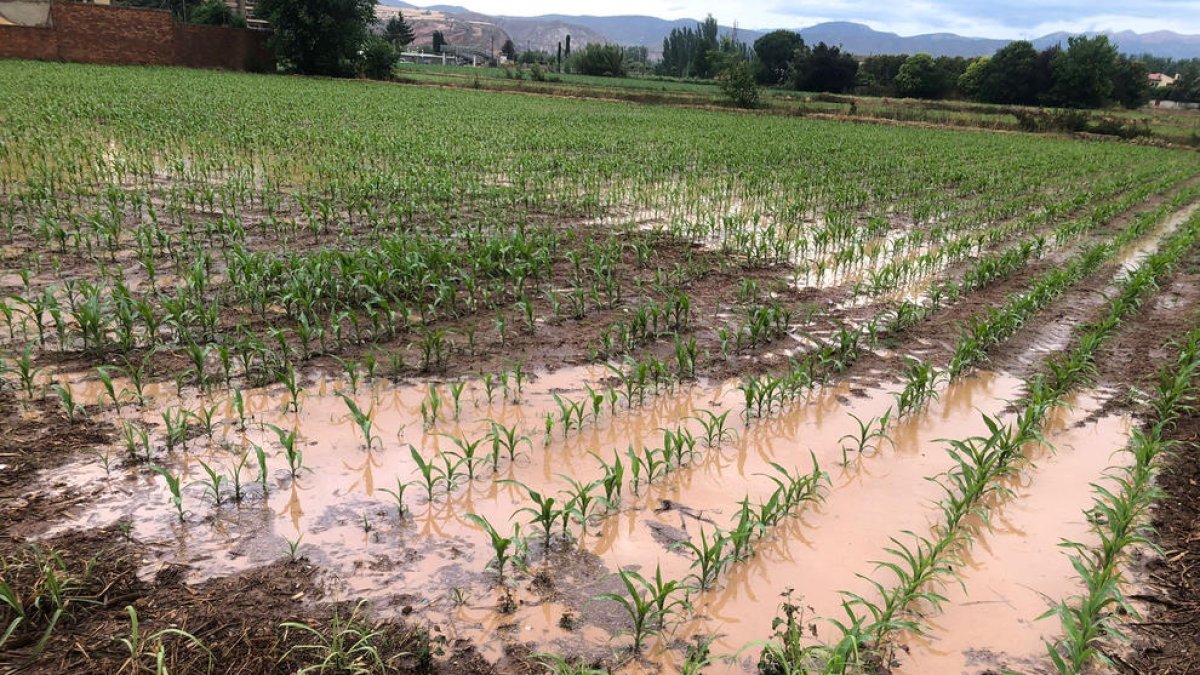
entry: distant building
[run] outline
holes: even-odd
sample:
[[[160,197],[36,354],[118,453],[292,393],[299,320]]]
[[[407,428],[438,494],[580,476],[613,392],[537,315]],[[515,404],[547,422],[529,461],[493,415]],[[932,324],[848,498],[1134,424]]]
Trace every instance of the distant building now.
[[[242,17],[246,20],[248,28],[263,29],[269,28],[269,24],[264,20],[255,16],[257,0],[225,0],[225,4],[237,15]]]
[[[1159,87],[1165,87],[1170,86],[1175,83],[1179,76],[1178,75],[1172,76],[1162,73],[1152,73],[1148,75],[1149,82],[1152,86]]]

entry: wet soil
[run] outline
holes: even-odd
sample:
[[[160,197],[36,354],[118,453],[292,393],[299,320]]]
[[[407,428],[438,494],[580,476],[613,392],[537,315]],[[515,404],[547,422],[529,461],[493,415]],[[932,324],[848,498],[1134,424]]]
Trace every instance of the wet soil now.
[[[597,593],[618,590],[612,572],[633,567],[648,575],[656,558],[673,579],[687,575],[691,563],[670,545],[714,522],[726,524],[742,494],[759,500],[772,485],[763,475],[774,461],[807,466],[809,449],[833,477],[827,500],[789,520],[761,544],[761,551],[714,590],[695,597],[696,616],[652,648],[660,664],[677,662],[682,639],[714,634],[728,652],[768,634],[773,602],[785,587],[803,579],[807,599],[826,616],[836,615],[841,589],[850,587],[893,533],[930,527],[937,488],[925,480],[947,468],[938,439],[974,433],[980,411],[999,413],[998,403],[1015,395],[1017,378],[983,372],[951,389],[923,415],[896,428],[893,447],[837,468],[842,435],[854,432],[848,411],[869,419],[891,404],[886,357],[868,357],[847,378],[870,386],[833,385],[775,417],[739,429],[738,440],[647,490],[573,549],[552,552],[519,579],[513,613],[496,611],[505,600],[482,571],[489,553],[478,531],[460,518],[468,510],[508,523],[522,495],[506,487],[469,485],[464,493],[418,505],[416,515],[398,524],[376,489],[413,472],[402,448],[408,441],[439,453],[452,446],[420,427],[421,386],[371,388],[384,450],[364,449],[337,393],[346,391],[346,382],[309,376],[303,413],[281,413],[283,394],[276,389],[253,392],[249,407],[260,425],[253,432],[224,425],[214,442],[199,440],[185,453],[168,459],[191,480],[201,478],[195,459],[225,458],[250,438],[265,445],[272,437],[262,422],[301,427],[311,473],[293,481],[273,475],[270,492],[246,509],[208,509],[192,484],[187,523],[176,529],[160,482],[141,466],[108,485],[94,461],[73,465],[77,480],[57,481],[44,473],[31,496],[8,493],[0,519],[7,534],[0,554],[17,557],[31,535],[45,536],[71,560],[97,559],[98,586],[87,591],[102,602],[78,609],[31,672],[116,672],[129,654],[115,638],[129,627],[125,605],[134,605],[147,631],[169,626],[196,634],[220,658],[224,672],[291,672],[302,632],[277,629],[285,620],[330,626],[335,608],[343,617],[355,611],[345,598],[370,597],[379,617],[380,643],[397,670],[439,669],[443,672],[527,672],[531,652],[547,645],[595,664],[629,665],[622,617],[594,600]],[[519,406],[483,404],[479,383],[470,383],[467,413],[430,431],[478,436],[491,418],[518,425],[537,445],[504,476],[551,492],[563,486],[559,472],[587,480],[598,477],[590,451],[607,457],[630,443],[653,443],[660,426],[681,422],[701,409],[737,410],[735,385],[718,377],[775,366],[778,342],[713,368],[714,381],[693,384],[581,431],[543,441],[536,429],[556,392],[578,398],[584,382],[600,384],[603,374],[564,366],[585,358],[581,346],[604,321],[588,318],[557,343],[540,331],[475,357],[496,366],[518,353],[541,355],[543,366],[561,365],[557,373],[543,372]],[[38,447],[5,487],[27,492],[36,468],[63,467],[88,448],[114,444],[113,427],[98,409],[93,420],[69,423],[44,401],[22,414],[12,396],[0,391],[7,453]],[[1186,323],[1177,316],[1196,304],[1195,274],[1188,270],[1173,277],[1140,319],[1115,338],[1113,354],[1101,360],[1101,383],[1115,387],[1135,381],[1135,369],[1112,364]],[[1000,300],[1051,260],[954,306],[931,326],[904,336],[902,346],[914,353],[946,346],[957,334],[953,321]],[[993,363],[1008,368],[1031,367],[1061,344],[1034,330],[999,352]],[[1102,273],[1073,293],[1047,325],[1073,326],[1089,317],[1111,275]],[[728,302],[745,270],[712,270],[700,283],[701,317],[711,316]],[[1102,430],[1103,447],[1122,445],[1120,426],[1098,406],[1087,407],[1076,422]],[[169,641],[174,672],[202,672],[207,656],[184,640]],[[1058,464],[1066,478],[1093,477],[1106,466],[1107,455],[1088,457],[1085,467]],[[305,534],[307,561],[281,563],[282,539]],[[796,306],[820,300],[819,294],[781,289],[780,297]],[[990,564],[994,574],[1019,563],[1020,550]],[[111,519],[136,514],[127,538]],[[27,657],[33,642],[25,635],[13,658]],[[445,600],[457,589],[467,593],[462,603]],[[153,431],[154,407],[140,420]],[[1057,494],[1048,478],[1038,494]],[[754,667],[748,657],[730,671]],[[778,270],[754,271],[768,281]],[[173,402],[164,392],[156,407]],[[440,660],[419,656],[441,650]]]
[[[42,569],[36,563],[54,554],[61,578],[69,579],[67,595],[75,599],[44,643],[39,644],[49,618],[32,613],[0,654],[0,669],[31,673],[107,673],[152,671],[159,650],[170,673],[218,672],[235,674],[290,673],[312,662],[310,648],[321,641],[302,628],[283,626],[287,622],[310,627],[328,638],[339,628],[359,631],[347,640],[347,648],[359,644],[372,646],[390,673],[494,673],[497,669],[479,657],[470,645],[455,643],[404,620],[379,621],[351,600],[326,597],[320,571],[306,559],[285,560],[198,584],[185,583],[181,567],[167,565],[146,579],[137,573],[148,544],[130,538],[117,526],[86,532],[75,532],[33,544],[9,539],[0,541],[0,555],[5,562],[5,580],[22,588],[31,586]],[[131,609],[136,617],[140,646],[133,650],[123,640],[132,641]],[[7,626],[12,612],[0,613]],[[507,672],[528,670],[527,664]],[[199,648],[190,637],[198,639],[205,648]],[[526,664],[523,657],[509,660]]]
[[[74,459],[82,452],[100,450],[113,440],[113,426],[105,421],[93,421],[87,418],[85,412],[69,420],[54,400],[46,398],[31,401],[18,400],[16,393],[0,384],[0,513],[12,506],[8,501],[20,498],[21,484],[37,470],[54,468]]]

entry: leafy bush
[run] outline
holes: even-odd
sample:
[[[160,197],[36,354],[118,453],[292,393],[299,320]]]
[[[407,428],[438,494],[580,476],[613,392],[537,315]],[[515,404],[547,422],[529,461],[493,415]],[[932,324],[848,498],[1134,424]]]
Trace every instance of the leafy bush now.
[[[719,86],[724,96],[737,107],[744,108],[753,108],[759,106],[759,92],[756,82],[754,70],[747,60],[737,60],[729,65],[718,77]]]
[[[238,15],[227,5],[221,0],[208,0],[194,10],[190,17],[191,23],[207,25],[225,26],[241,28],[246,28],[246,22],[244,18]]]
[[[575,53],[571,58],[571,69],[580,74],[598,76],[623,77],[627,74],[623,48],[617,45],[589,43],[582,50]]]
[[[399,56],[397,51],[388,40],[378,37],[373,37],[367,41],[364,47],[362,69],[365,76],[371,79],[380,80],[388,80],[392,79]]]

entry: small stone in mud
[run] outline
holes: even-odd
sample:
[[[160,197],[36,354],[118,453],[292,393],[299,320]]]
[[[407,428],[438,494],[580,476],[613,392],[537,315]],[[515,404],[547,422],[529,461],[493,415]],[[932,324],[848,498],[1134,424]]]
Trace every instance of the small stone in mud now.
[[[545,593],[554,589],[554,583],[548,571],[543,568],[538,571],[533,577],[531,585],[532,589],[540,593]]]
[[[401,614],[405,616],[410,615],[413,611],[412,605],[405,605],[401,610]]]
[[[669,550],[674,550],[677,544],[690,540],[685,530],[654,521],[645,521],[651,532],[652,538]]]
[[[568,631],[574,631],[577,626],[578,618],[573,612],[567,611],[560,618],[558,624],[561,629]]]

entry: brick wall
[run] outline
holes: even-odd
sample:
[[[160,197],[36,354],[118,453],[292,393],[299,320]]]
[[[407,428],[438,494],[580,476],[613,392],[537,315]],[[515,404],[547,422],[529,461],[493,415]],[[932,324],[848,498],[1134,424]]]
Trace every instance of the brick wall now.
[[[50,27],[35,27],[13,26],[0,26],[0,58],[20,58],[46,60],[57,59],[58,55],[57,33]]]
[[[169,11],[69,3],[55,3],[51,8],[51,26],[46,28],[0,26],[0,58],[16,58],[110,64],[176,65],[200,68],[263,71],[273,69],[273,61],[266,47],[267,32],[221,27],[176,24]]]
[[[183,24],[175,24],[175,64],[191,67],[262,72],[274,70],[274,60],[266,45],[267,36],[264,31],[256,31],[226,27]]]
[[[158,10],[114,7],[101,5],[55,3],[51,9],[52,28],[58,33],[59,59],[73,62],[115,64],[145,64],[168,65],[174,63],[173,20],[170,12]]]

